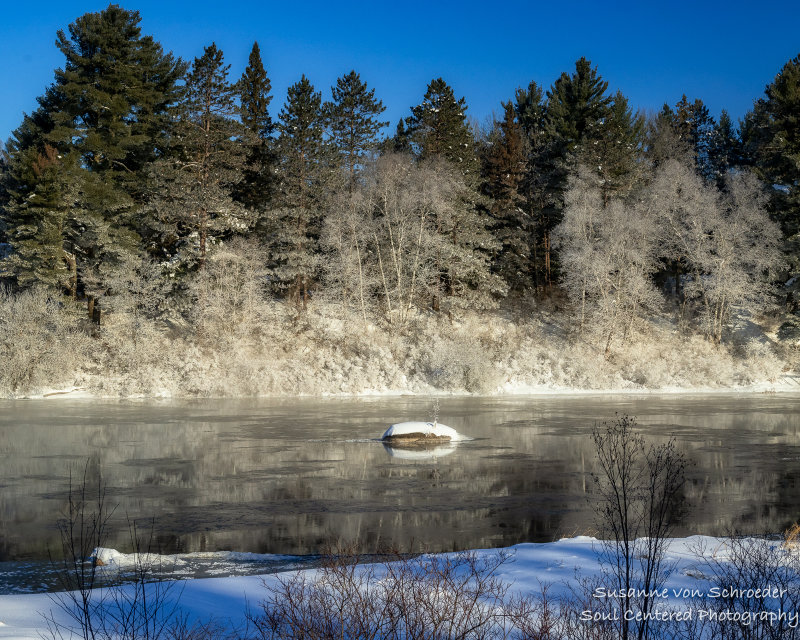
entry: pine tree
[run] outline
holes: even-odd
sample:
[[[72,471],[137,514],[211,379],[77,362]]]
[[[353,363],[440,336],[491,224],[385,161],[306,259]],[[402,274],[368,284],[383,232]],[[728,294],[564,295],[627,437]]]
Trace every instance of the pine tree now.
[[[464,97],[456,99],[452,88],[440,77],[430,82],[421,104],[411,108],[412,114],[406,121],[407,134],[418,156],[423,159],[432,158],[442,158],[453,164],[470,181],[477,180],[479,167],[473,135],[466,119],[467,106]]]
[[[10,188],[8,208],[14,212],[8,226],[13,248],[21,251],[15,259],[22,283],[41,279],[39,275],[58,272],[53,261],[57,229],[62,233],[61,245],[74,261],[69,270],[76,275],[68,287],[70,294],[86,297],[90,316],[97,318],[94,300],[107,293],[106,275],[140,251],[138,204],[141,198],[142,177],[149,163],[163,152],[168,135],[171,107],[182,91],[176,84],[185,67],[181,61],[168,54],[149,36],[141,36],[139,14],[113,5],[100,12],[85,14],[69,26],[69,35],[59,30],[56,45],[66,57],[64,67],[55,71],[55,82],[40,99],[37,111],[26,118],[9,145]],[[49,247],[35,248],[35,240],[25,236],[33,221],[44,230]],[[61,210],[69,204],[71,224],[65,226]],[[29,207],[23,200],[35,193],[36,207]],[[50,285],[59,281],[59,277],[44,278]],[[55,218],[45,221],[47,210]],[[62,190],[62,199],[55,198],[57,190]],[[42,255],[42,264],[35,263]]]
[[[248,64],[239,82],[240,105],[241,121],[250,133],[250,142],[242,179],[236,191],[236,199],[252,210],[264,210],[272,199],[275,186],[274,174],[276,161],[273,146],[274,124],[269,112],[271,84],[263,64],[258,43],[254,42]]]
[[[550,283],[550,251],[548,230],[551,226],[547,217],[551,195],[549,188],[550,145],[546,129],[546,106],[544,100],[544,90],[532,81],[526,89],[518,88],[515,95],[515,110],[526,139],[526,167],[522,189],[525,198],[524,209],[531,222],[530,236],[528,240],[531,255],[532,285],[538,291],[544,290]]]
[[[332,89],[332,101],[323,105],[331,142],[340,156],[342,166],[347,177],[350,190],[355,188],[360,170],[363,166],[364,160],[378,145],[378,135],[380,130],[389,123],[377,119],[386,110],[382,103],[374,98],[374,89],[368,90],[366,83],[361,81],[360,76],[354,70],[344,76],[337,79],[337,83]]]
[[[150,177],[151,198],[148,210],[153,223],[152,235],[167,238],[164,257],[179,262],[181,270],[204,266],[209,244],[238,232],[246,231],[252,223],[252,217],[241,204],[233,200],[233,194],[241,177],[248,147],[239,141],[248,131],[234,118],[240,113],[236,103],[237,87],[228,81],[229,65],[224,65],[223,52],[213,43],[204,49],[203,55],[195,59],[185,81],[186,95],[177,125],[176,142],[169,157],[155,165]]]
[[[589,147],[602,138],[604,125],[610,116],[613,99],[607,93],[608,84],[586,58],[582,56],[575,64],[574,74],[562,73],[547,93],[545,124],[546,151],[541,154],[541,165],[538,169],[543,172],[546,180],[545,193],[542,199],[541,226],[545,286],[549,288],[554,280],[555,267],[551,241],[552,230],[563,219],[564,195],[570,173],[575,170],[578,157]]]
[[[409,132],[405,125],[405,120],[401,118],[397,123],[394,135],[385,139],[380,146],[381,153],[412,153],[411,143],[409,137]]]
[[[289,87],[286,103],[280,114],[279,135],[277,145],[280,162],[280,184],[276,200],[275,223],[271,240],[272,260],[275,277],[282,287],[296,303],[306,305],[311,288],[316,278],[318,249],[325,176],[329,163],[329,152],[323,140],[324,128],[321,95],[303,74],[300,81]]]
[[[793,252],[795,262],[800,258],[800,54],[786,63],[778,74],[765,90],[765,96],[756,102],[753,111],[746,117],[747,124],[743,136],[749,154],[753,159],[759,176],[767,185],[777,185],[770,192],[770,212],[781,225],[784,233],[794,244]]]
[[[641,177],[641,164],[638,159],[644,143],[645,120],[643,114],[634,114],[622,92],[617,92],[605,118],[594,128],[591,143],[583,145],[577,155],[577,161],[587,167],[596,174],[604,204],[608,204],[613,197],[623,196],[630,192]]]
[[[582,57],[576,62],[575,71],[571,76],[563,72],[547,94],[547,112],[546,127],[554,145],[557,155],[563,157],[576,153],[581,145],[600,137],[600,129],[610,112],[613,101],[606,93],[609,84],[602,79],[586,58]]]
[[[65,158],[55,147],[45,144],[40,151],[35,147],[30,147],[16,155],[7,179],[10,198],[3,211],[9,228],[8,239],[14,250],[6,262],[6,267],[20,288],[38,285],[47,287],[56,292],[65,292],[74,298],[77,292],[77,272],[74,252],[70,252],[78,231],[74,224],[81,180],[78,155],[74,152]]]
[[[674,155],[673,159],[681,160],[682,150],[681,145],[686,145],[691,151],[697,171],[708,181],[714,180],[714,173],[709,161],[709,148],[714,127],[714,121],[707,108],[700,99],[696,99],[691,103],[685,93],[672,110],[666,103],[659,115],[659,126],[663,128],[668,126],[675,141],[669,143],[667,152]],[[659,158],[663,163],[666,158]]]
[[[741,166],[743,162],[741,142],[731,119],[726,110],[723,109],[719,119],[711,133],[708,151],[708,161],[711,175],[717,183],[718,187],[723,188],[731,169]]]
[[[503,103],[504,119],[494,125],[495,130],[491,142],[484,155],[483,170],[483,191],[490,198],[489,213],[493,220],[492,233],[500,244],[500,250],[494,261],[496,270],[514,291],[523,292],[532,285],[531,277],[530,252],[531,220],[525,208],[524,185],[526,169],[526,148],[522,126],[518,122],[513,103]]]
[[[54,142],[70,141],[81,155],[87,169],[103,176],[103,181],[109,184],[108,196],[118,200],[135,195],[142,168],[161,154],[167,142],[172,106],[180,99],[181,90],[178,83],[186,68],[185,64],[171,54],[165,54],[161,46],[150,36],[141,36],[139,12],[125,10],[115,4],[100,12],[85,14],[69,26],[69,37],[59,30],[56,45],[67,59],[63,68],[55,71],[56,89],[61,99],[59,108],[52,116],[55,126],[51,135]]]

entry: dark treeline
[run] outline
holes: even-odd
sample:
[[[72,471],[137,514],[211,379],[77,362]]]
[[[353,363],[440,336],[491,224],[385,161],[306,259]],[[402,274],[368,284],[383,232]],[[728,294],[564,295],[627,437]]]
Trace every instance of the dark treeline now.
[[[683,98],[650,117],[634,111],[621,91],[614,93],[585,57],[547,88],[532,82],[500,105],[500,118],[481,126],[467,119],[467,105],[442,78],[432,79],[421,101],[388,137],[382,138],[384,105],[355,70],[338,78],[327,102],[304,74],[291,88],[278,109],[257,42],[253,44],[247,68],[237,78],[214,43],[188,64],[139,31],[139,13],[113,6],[79,18],[56,38],[65,64],[5,146],[0,169],[0,276],[13,293],[38,288],[84,305],[95,324],[117,307],[157,316],[168,312],[189,315],[218,246],[239,246],[239,256],[258,272],[258,295],[304,309],[316,299],[334,300],[357,317],[402,329],[417,312],[443,313],[565,298],[579,327],[600,327],[606,353],[640,314],[668,311],[719,343],[737,309],[754,310],[769,300],[770,284],[783,284],[798,270],[800,209],[800,57],[788,61],[737,127],[724,110],[717,122],[700,99]],[[134,310],[118,302],[135,287],[140,290]],[[790,286],[770,300],[795,304]]]

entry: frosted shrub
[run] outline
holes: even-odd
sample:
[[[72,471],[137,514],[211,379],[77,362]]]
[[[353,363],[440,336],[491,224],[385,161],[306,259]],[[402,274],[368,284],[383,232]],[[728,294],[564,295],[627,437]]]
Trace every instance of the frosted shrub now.
[[[764,380],[774,381],[781,372],[783,368],[783,364],[769,344],[752,338],[747,344],[745,348],[746,358],[745,356],[746,366],[749,373],[748,378],[753,381]]]
[[[90,338],[78,327],[77,311],[57,297],[52,297],[44,290],[31,290],[15,295],[6,290],[0,289],[0,391],[0,395],[21,395],[50,387],[75,384],[81,377],[83,367],[87,364]]]
[[[260,317],[266,305],[264,290],[266,282],[266,270],[264,266],[264,253],[258,244],[244,241],[234,241],[227,245],[220,245],[208,256],[205,266],[195,277],[190,286],[195,302],[190,315],[198,331],[210,341],[224,341],[233,338],[248,338],[261,329]]]

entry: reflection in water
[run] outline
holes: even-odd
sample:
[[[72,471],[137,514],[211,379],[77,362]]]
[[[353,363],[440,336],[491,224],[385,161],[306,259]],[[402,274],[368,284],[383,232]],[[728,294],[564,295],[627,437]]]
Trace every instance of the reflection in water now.
[[[70,472],[81,473],[86,460],[105,477],[117,527],[106,545],[125,550],[129,545],[124,518],[155,518],[156,550],[161,553],[227,550],[310,555],[332,541],[361,539],[367,548],[385,544],[424,546],[432,550],[490,547],[592,532],[591,477],[594,466],[590,430],[596,421],[613,418],[616,412],[635,415],[646,434],[659,442],[674,435],[692,463],[685,495],[691,507],[679,533],[722,534],[734,528],[743,532],[778,531],[797,519],[800,505],[800,425],[797,396],[694,396],[482,398],[441,398],[440,418],[473,440],[425,452],[389,451],[377,439],[389,424],[427,415],[429,398],[410,398],[89,402],[60,400],[0,402],[0,560],[40,559],[59,547],[55,522],[64,509]]]
[[[390,445],[384,442],[384,447],[387,453],[392,457],[408,460],[430,460],[435,462],[436,459],[453,453],[456,449],[456,445],[449,443],[445,445],[440,444],[436,445],[411,445],[403,446],[402,443],[394,443]]]

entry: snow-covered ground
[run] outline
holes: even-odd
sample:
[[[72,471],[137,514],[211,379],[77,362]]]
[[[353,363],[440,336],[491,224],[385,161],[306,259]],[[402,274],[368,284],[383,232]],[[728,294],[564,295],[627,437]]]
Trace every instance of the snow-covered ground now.
[[[612,583],[604,576],[600,560],[603,545],[594,538],[581,536],[542,544],[520,544],[509,548],[510,559],[500,566],[498,574],[518,594],[540,594],[547,584],[549,598],[573,595],[582,579],[594,584],[603,584],[610,588]],[[181,610],[192,620],[206,621],[210,619],[227,626],[243,628],[246,622],[246,611],[264,599],[266,593],[265,584],[274,583],[279,575],[199,579],[179,582],[170,593],[169,598],[179,598]],[[708,578],[707,562],[725,563],[731,550],[730,542],[724,539],[695,536],[670,541],[666,555],[667,564],[672,568],[655,605],[658,610],[666,611],[673,607],[701,618],[705,609],[695,601],[685,596],[692,591],[713,600],[716,595]],[[52,611],[63,624],[69,622],[54,604],[58,594],[0,595],[0,638],[37,639],[48,636],[43,616]],[[134,562],[135,558],[108,549],[100,553],[114,567]],[[773,587],[767,584],[734,584],[728,586],[743,589]],[[608,595],[592,587],[590,598],[603,599]],[[490,558],[497,550],[483,550],[475,552],[482,558]],[[770,610],[772,600],[768,597],[765,601],[766,610]]]

